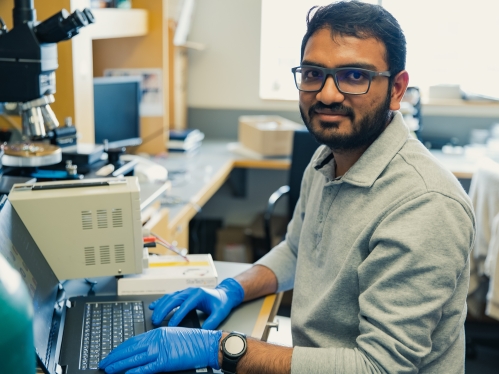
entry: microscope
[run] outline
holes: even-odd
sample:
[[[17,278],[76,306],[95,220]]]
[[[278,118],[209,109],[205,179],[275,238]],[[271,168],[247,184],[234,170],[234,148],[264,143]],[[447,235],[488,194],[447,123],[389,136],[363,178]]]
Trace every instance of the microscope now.
[[[58,67],[57,43],[75,37],[81,28],[95,22],[93,15],[89,9],[77,10],[71,13],[63,9],[49,18],[41,22],[37,21],[34,0],[15,0],[13,11],[13,28],[9,31],[0,17],[0,106],[3,106],[4,111],[20,115],[22,119],[22,142],[2,145],[2,165],[14,168],[36,168],[60,163],[62,159],[61,149],[57,141],[63,139],[76,142],[76,131],[74,126],[59,126],[59,122],[50,106],[54,101],[53,95],[56,91],[55,71]]]

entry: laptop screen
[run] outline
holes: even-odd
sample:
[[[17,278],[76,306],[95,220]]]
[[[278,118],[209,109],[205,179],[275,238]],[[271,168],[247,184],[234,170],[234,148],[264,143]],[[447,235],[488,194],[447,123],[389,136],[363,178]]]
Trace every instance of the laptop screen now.
[[[20,218],[13,208],[5,195],[0,199],[0,252],[6,259],[23,277],[33,301],[34,311],[33,321],[34,335],[34,345],[41,360],[45,362],[49,346],[49,339],[52,320],[59,284],[58,280]]]

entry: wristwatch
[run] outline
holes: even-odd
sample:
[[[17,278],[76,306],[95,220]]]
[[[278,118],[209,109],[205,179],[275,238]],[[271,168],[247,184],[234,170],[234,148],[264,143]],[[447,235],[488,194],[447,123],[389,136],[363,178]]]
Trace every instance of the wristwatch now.
[[[221,343],[221,349],[223,356],[221,369],[223,373],[228,374],[236,374],[236,370],[237,364],[242,357],[246,352],[247,346],[247,342],[245,334],[239,332],[233,331],[224,338]]]

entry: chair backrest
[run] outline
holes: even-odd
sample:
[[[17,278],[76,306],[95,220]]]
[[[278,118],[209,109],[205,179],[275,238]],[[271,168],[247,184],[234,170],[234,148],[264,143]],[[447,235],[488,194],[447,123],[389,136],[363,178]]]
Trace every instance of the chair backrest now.
[[[293,143],[293,149],[291,159],[291,164],[289,176],[289,185],[288,212],[290,216],[293,214],[294,209],[299,197],[302,178],[305,170],[317,148],[321,145],[315,139],[306,128],[303,130],[297,130],[294,132]]]

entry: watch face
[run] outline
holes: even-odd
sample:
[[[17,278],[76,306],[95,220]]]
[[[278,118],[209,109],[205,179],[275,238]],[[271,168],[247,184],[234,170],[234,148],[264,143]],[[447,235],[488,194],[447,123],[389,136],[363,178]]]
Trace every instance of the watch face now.
[[[245,343],[243,339],[241,337],[237,336],[229,336],[225,341],[224,347],[227,352],[232,355],[237,355],[244,351],[245,347]]]

